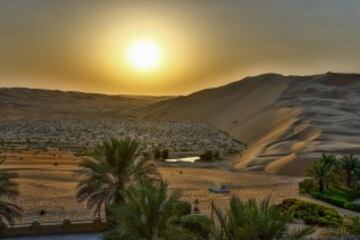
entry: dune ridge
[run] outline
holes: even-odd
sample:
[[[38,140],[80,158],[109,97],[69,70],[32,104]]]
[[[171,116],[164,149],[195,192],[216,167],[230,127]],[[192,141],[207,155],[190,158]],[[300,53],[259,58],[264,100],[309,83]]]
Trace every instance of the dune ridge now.
[[[360,153],[360,140],[358,136],[360,124],[360,74],[355,74],[329,73],[309,76],[285,76],[277,74],[265,74],[244,79],[218,88],[208,89],[186,96],[158,102],[144,108],[137,114],[141,117],[160,120],[173,121],[207,122],[227,132],[236,139],[247,144],[247,148],[233,167],[237,168],[262,169],[269,173],[287,175],[305,175],[309,165],[321,152],[348,153]]]

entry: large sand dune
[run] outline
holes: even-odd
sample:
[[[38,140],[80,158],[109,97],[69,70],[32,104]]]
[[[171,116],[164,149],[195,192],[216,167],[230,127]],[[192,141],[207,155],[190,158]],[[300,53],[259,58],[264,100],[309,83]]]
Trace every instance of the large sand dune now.
[[[190,95],[159,102],[146,107],[140,112],[140,116],[152,119],[185,121],[210,123],[231,134],[234,138],[247,144],[248,148],[234,166],[238,168],[265,169],[268,173],[291,175],[304,175],[310,163],[320,152],[327,151],[342,153],[347,153],[351,152],[360,153],[360,100],[360,74],[347,74],[327,73],[322,75],[304,76],[284,76],[276,74],[266,74],[254,77],[249,77],[222,87],[200,91]]]
[[[348,74],[326,73],[326,74],[307,76],[285,76],[277,74],[267,74],[251,77],[217,88],[207,89],[185,96],[172,98],[130,96],[111,96],[105,95],[17,88],[13,89],[0,89],[0,114],[3,119],[20,119],[39,118],[63,120],[68,117],[75,118],[101,119],[135,115],[142,119],[187,122],[208,123],[228,133],[234,138],[246,144],[247,148],[233,164],[235,168],[262,169],[272,174],[295,175],[304,175],[310,163],[322,152],[327,151],[341,153],[360,153],[360,139],[359,135],[360,123],[360,74]]]

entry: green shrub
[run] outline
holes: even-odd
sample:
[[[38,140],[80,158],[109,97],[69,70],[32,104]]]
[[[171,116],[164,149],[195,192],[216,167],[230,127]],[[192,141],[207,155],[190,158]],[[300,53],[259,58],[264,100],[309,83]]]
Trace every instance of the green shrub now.
[[[212,161],[214,159],[213,152],[214,151],[208,150],[206,151],[202,154],[200,155],[200,159],[203,161]]]
[[[221,160],[220,152],[217,150],[215,152],[214,150],[213,157],[216,161],[217,160]]]
[[[161,154],[162,156],[160,149],[156,148],[153,153],[154,159],[156,160],[160,160],[161,158]]]
[[[340,187],[336,187],[338,188],[333,188],[325,192],[331,195],[336,195],[340,196],[344,198],[348,201],[352,201],[360,197],[360,194],[358,190],[352,188]]]
[[[161,156],[163,161],[164,160],[169,158],[169,152],[166,148],[164,151],[163,149]]]
[[[285,199],[278,207],[283,211],[288,211],[292,213],[294,218],[298,218],[304,220],[308,224],[313,224],[321,226],[337,226],[341,225],[343,220],[341,216],[333,209],[316,204],[296,199]]]
[[[351,201],[353,200],[349,198],[348,199],[343,196],[344,195],[333,193],[327,193],[313,192],[311,195],[315,198],[329,203],[339,207],[345,208],[351,210],[358,212],[360,212],[360,205],[358,204],[353,204]]]
[[[352,210],[358,212],[360,212],[360,205],[358,204],[354,204],[350,202],[348,202],[343,206],[347,209]]]
[[[181,217],[180,221],[180,225],[185,229],[193,233],[201,239],[209,239],[209,235],[212,224],[211,220],[205,215],[201,214],[190,214],[182,217]]]
[[[308,194],[310,193],[318,190],[318,188],[314,180],[312,179],[306,179],[302,181],[299,184],[299,190],[300,194]]]
[[[342,207],[344,208],[346,203],[347,203],[347,200],[341,196],[337,195],[330,195],[325,193],[317,192],[313,192],[311,195],[315,198],[332,204],[337,206]]]
[[[182,217],[182,216],[191,214],[192,207],[190,203],[185,201],[179,201],[181,200],[177,201],[174,205],[175,208],[175,212],[178,217]]]
[[[351,224],[347,226],[347,229],[348,233],[355,235],[360,235],[360,219],[359,217],[355,217],[350,220],[352,220]]]

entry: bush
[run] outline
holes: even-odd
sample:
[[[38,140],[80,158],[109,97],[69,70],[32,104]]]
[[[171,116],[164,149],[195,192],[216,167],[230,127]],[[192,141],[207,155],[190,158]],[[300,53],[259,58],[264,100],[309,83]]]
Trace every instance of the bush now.
[[[216,161],[217,160],[221,160],[220,152],[217,150],[215,152],[214,150],[213,157]]]
[[[161,158],[161,152],[158,148],[154,150],[153,155],[155,160],[160,160]]]
[[[192,207],[190,203],[185,201],[179,201],[181,200],[177,201],[174,205],[175,208],[175,212],[178,217],[182,217],[182,216],[191,214]]]
[[[287,211],[292,213],[294,218],[298,218],[304,220],[306,224],[313,224],[321,226],[340,226],[343,221],[342,217],[333,209],[316,204],[296,199],[285,199],[278,207],[283,211]]]
[[[347,201],[346,199],[340,196],[336,195],[329,195],[325,193],[318,192],[314,192],[310,195],[317,199],[330,203],[337,206],[342,207],[344,208]]]
[[[205,151],[202,155],[201,153],[200,158],[202,161],[212,161],[214,159],[213,155],[213,151],[209,150]]]
[[[209,239],[209,235],[212,224],[211,220],[205,215],[201,214],[189,214],[191,215],[186,215],[181,218],[180,221],[180,225],[185,229],[193,233],[201,239]]]
[[[317,185],[313,179],[305,179],[299,183],[299,190],[300,194],[308,194],[318,190],[318,189]]]
[[[164,160],[169,158],[169,151],[166,149],[162,151],[162,159]]]
[[[360,212],[360,206],[359,204],[355,204],[348,202],[344,205],[344,208],[358,212]]]
[[[351,219],[352,220],[351,224],[347,226],[347,231],[351,234],[360,235],[360,218],[358,217],[356,217]]]
[[[360,212],[360,205],[351,203],[352,199],[348,198],[348,199],[341,195],[342,194],[330,193],[326,193],[314,192],[310,194],[315,198],[326,202],[327,202],[336,206],[344,208],[358,212]]]

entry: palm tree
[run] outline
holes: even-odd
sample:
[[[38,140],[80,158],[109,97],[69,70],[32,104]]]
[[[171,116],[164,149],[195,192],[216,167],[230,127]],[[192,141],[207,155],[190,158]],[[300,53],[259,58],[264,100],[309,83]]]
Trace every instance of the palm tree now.
[[[291,219],[291,215],[287,213],[282,213],[280,209],[270,204],[270,199],[264,199],[258,203],[253,199],[246,201],[242,201],[236,197],[232,197],[230,200],[230,207],[226,212],[222,211],[212,203],[212,216],[214,229],[213,234],[215,240],[235,240],[239,239],[246,240],[262,240],[285,239],[303,239],[314,231],[309,228],[301,229],[290,232],[287,225]]]
[[[17,189],[17,185],[14,181],[13,179],[17,177],[17,174],[4,171],[0,171],[0,224],[12,224],[14,223],[14,219],[21,216],[22,209],[15,204],[14,204],[8,201],[13,200],[18,197],[19,193]],[[0,164],[4,163],[2,161]]]
[[[97,147],[93,155],[93,158],[85,158],[80,164],[82,169],[81,174],[86,177],[78,183],[78,188],[77,199],[81,202],[86,202],[89,209],[94,209],[94,215],[100,215],[101,211],[103,207],[107,208],[114,204],[120,204],[123,200],[122,192],[128,187],[136,183],[142,179],[150,179],[159,177],[155,164],[150,161],[141,157],[141,150],[140,145],[137,141],[130,138],[126,138],[122,140],[112,139],[108,141],[105,141]]]
[[[345,171],[346,177],[346,182],[348,187],[350,188],[356,178],[356,174],[360,167],[360,159],[356,157],[352,154],[348,155],[350,156],[343,156],[341,159],[341,166],[344,171]]]
[[[328,185],[333,179],[332,178],[334,171],[338,166],[339,164],[335,156],[336,155],[329,154],[331,155],[323,154],[322,153],[322,157],[315,161],[311,168],[309,172],[309,175],[315,179],[318,183],[320,193],[321,192],[323,192]]]
[[[330,166],[337,167],[341,165],[341,161],[339,161],[336,155],[331,153],[330,154],[322,153],[321,157],[318,159],[325,164]]]
[[[116,220],[116,224],[115,228],[107,234],[105,239],[110,240],[136,240],[140,239],[147,240],[187,240],[194,239],[192,234],[181,227],[177,222],[179,218],[177,209],[176,208],[180,195],[178,191],[170,192],[168,190],[167,184],[161,180],[161,181],[148,182],[143,182],[136,187],[129,187],[124,193],[124,202],[117,207],[115,211]]]

